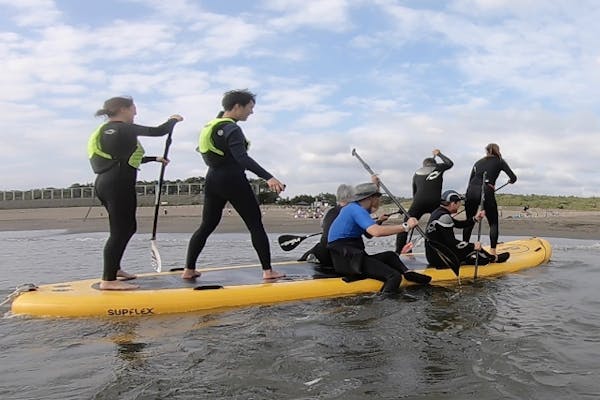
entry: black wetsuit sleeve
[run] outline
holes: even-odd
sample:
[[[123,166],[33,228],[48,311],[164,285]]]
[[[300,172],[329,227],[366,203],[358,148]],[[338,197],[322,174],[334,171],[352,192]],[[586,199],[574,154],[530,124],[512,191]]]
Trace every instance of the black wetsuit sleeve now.
[[[446,156],[441,153],[441,152],[437,154],[442,159],[443,163],[437,163],[436,169],[440,171],[444,171],[449,169],[453,167],[453,161]]]
[[[229,133],[227,140],[229,150],[232,156],[241,167],[254,173],[261,178],[268,180],[274,177],[249,156],[246,150],[246,141],[241,129],[238,128]]]
[[[416,176],[413,176],[412,187],[412,192],[413,200],[417,192],[417,189]]]
[[[157,161],[158,156],[144,156],[142,159],[141,163],[145,163]]]
[[[507,161],[502,160],[502,163],[501,168],[508,176],[510,180],[510,183],[514,183],[517,181],[517,177],[511,169],[506,162]]]
[[[164,123],[156,127],[150,127],[133,124],[129,124],[126,129],[131,134],[136,136],[143,136],[156,137],[163,136],[171,132],[175,124],[178,122],[173,118],[168,120]]]

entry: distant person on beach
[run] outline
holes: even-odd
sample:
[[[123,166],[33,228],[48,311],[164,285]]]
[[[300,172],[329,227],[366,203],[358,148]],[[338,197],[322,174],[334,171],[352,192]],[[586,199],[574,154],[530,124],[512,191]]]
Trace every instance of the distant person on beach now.
[[[166,164],[170,161],[160,156],[144,156],[144,150],[137,138],[141,136],[155,137],[167,135],[173,128],[176,123],[184,119],[179,115],[173,115],[164,123],[156,127],[150,127],[134,124],[134,118],[137,113],[133,99],[126,97],[114,97],[105,101],[102,109],[96,111],[96,116],[106,116],[109,120],[102,124],[93,132],[88,142],[88,155],[93,170],[97,175],[95,183],[95,192],[108,213],[110,234],[104,248],[104,270],[100,290],[131,290],[139,286],[121,281],[137,278],[121,269],[121,261],[127,245],[137,228],[136,218],[137,196],[135,188],[138,168],[143,163],[154,161]]]
[[[486,156],[475,163],[472,169],[466,194],[465,209],[467,219],[472,219],[477,212],[480,203],[482,184],[484,187],[484,201],[483,208],[485,211],[489,226],[490,245],[491,247],[490,253],[493,255],[492,262],[494,262],[499,235],[499,221],[498,208],[495,196],[495,187],[496,181],[501,171],[503,171],[508,175],[510,184],[514,184],[517,180],[517,177],[508,164],[502,157],[498,144],[490,143],[485,148],[486,152]],[[472,225],[463,229],[463,241],[469,242],[473,227]],[[484,185],[483,178],[484,172],[486,175],[486,180]]]
[[[454,232],[454,228],[460,228],[473,227],[476,222],[480,222],[486,215],[485,211],[481,210],[472,217],[465,220],[454,219],[451,215],[456,214],[464,197],[454,190],[447,190],[442,195],[439,207],[432,212],[427,226],[426,231],[429,241],[425,241],[425,251],[428,262],[431,266],[439,269],[443,269],[451,267],[440,256],[439,251],[431,247],[430,241],[442,244],[453,253],[460,264],[474,264],[477,250],[479,253],[478,265],[485,265],[492,261],[494,257],[483,249],[480,242],[472,243],[456,239]],[[498,261],[507,261],[509,253],[500,253]]]
[[[264,279],[275,279],[285,276],[272,269],[269,240],[262,222],[262,216],[257,199],[245,174],[246,169],[266,180],[268,187],[279,194],[285,189],[285,185],[268,172],[247,154],[249,143],[237,122],[244,121],[252,114],[255,103],[255,94],[245,90],[234,90],[225,93],[222,102],[223,109],[216,118],[207,123],[200,133],[198,150],[209,168],[206,177],[204,201],[201,226],[194,232],[189,242],[183,279],[192,280],[200,276],[196,269],[196,262],[209,236],[216,228],[220,222],[225,205],[229,202],[241,217],[250,232],[253,247],[256,251],[262,266]]]
[[[443,176],[444,172],[453,167],[453,161],[441,153],[439,149],[434,149],[432,152],[433,157],[425,158],[422,163],[422,167],[416,170],[413,176],[412,185],[412,190],[413,198],[411,206],[407,212],[408,216],[404,217],[405,222],[410,215],[418,220],[425,214],[430,213],[439,206],[439,200],[442,192]],[[396,240],[396,251],[399,255],[407,241],[407,232],[402,232],[397,235]],[[437,155],[443,162],[437,163],[435,158]]]
[[[423,284],[430,283],[431,277],[408,270],[395,252],[390,251],[369,255],[365,250],[365,246],[362,236],[368,234],[374,237],[388,236],[412,229],[419,222],[414,218],[410,218],[401,225],[381,225],[372,219],[371,215],[379,208],[381,194],[377,185],[373,183],[364,183],[356,186],[354,196],[349,204],[342,208],[338,216],[331,225],[328,236],[328,249],[330,250],[334,268],[336,272],[351,279],[357,278],[372,278],[384,282],[381,291],[387,293],[394,293],[398,291],[403,276],[408,280]]]

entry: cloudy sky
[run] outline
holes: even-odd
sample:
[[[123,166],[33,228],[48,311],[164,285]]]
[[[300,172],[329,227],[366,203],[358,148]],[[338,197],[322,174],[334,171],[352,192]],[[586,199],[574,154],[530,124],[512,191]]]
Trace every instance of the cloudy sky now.
[[[94,180],[86,155],[87,136],[103,121],[92,116],[106,98],[126,94],[134,97],[138,109],[137,124],[157,125],[176,112],[186,119],[176,126],[166,179],[204,176],[206,168],[195,150],[200,127],[219,112],[223,91],[247,87],[258,94],[255,112],[242,126],[251,143],[251,156],[288,186],[284,195],[333,193],[340,182],[355,183],[368,180],[368,174],[350,153],[354,147],[396,195],[409,196],[412,173],[435,147],[453,159],[456,166],[445,174],[445,187],[465,190],[470,167],[483,155],[486,143],[496,142],[520,181],[502,190],[507,193],[600,196],[600,95],[600,5],[597,1],[507,0],[402,1],[386,0],[265,0],[246,1],[126,0],[89,1],[69,0],[0,0],[0,144],[4,154],[0,166],[0,190],[19,190],[43,187],[65,187]],[[149,155],[161,154],[165,141],[161,138],[146,138],[142,141]],[[139,179],[157,180],[160,167],[154,163],[143,165]]]

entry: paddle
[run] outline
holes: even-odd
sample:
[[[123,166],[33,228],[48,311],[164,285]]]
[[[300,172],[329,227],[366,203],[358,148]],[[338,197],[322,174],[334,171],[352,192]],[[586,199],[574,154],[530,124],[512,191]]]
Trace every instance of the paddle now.
[[[160,201],[166,165],[165,163],[161,163],[161,169],[155,195],[155,205],[153,227],[151,241],[151,254],[152,264],[156,272],[162,272],[162,264],[160,255],[156,243],[157,224],[160,205]],[[173,129],[168,135],[165,143],[165,147],[163,157],[166,161],[172,140]]]
[[[455,274],[457,276],[459,276],[460,261],[458,259],[447,247],[440,243],[431,240],[418,224],[414,227],[421,235],[429,245]],[[408,217],[411,217],[409,215],[403,206],[389,190],[385,185],[381,179],[379,179],[379,186],[385,191],[388,196],[397,206],[402,214]],[[376,174],[371,168],[358,154],[355,149],[352,149],[352,155],[356,157],[363,166],[372,176]]]
[[[290,251],[294,249],[302,242],[306,239],[311,237],[323,234],[321,233],[323,232],[313,233],[314,234],[304,235],[300,236],[288,234],[279,236],[278,242],[283,251]]]
[[[483,208],[484,206],[485,196],[485,187],[486,183],[487,171],[484,171],[483,173],[481,190],[481,194],[480,201],[477,212],[479,213]],[[477,279],[479,259],[479,250],[476,250],[475,262],[474,269],[474,280]],[[480,242],[482,225],[481,220],[478,220],[478,229],[477,242]]]

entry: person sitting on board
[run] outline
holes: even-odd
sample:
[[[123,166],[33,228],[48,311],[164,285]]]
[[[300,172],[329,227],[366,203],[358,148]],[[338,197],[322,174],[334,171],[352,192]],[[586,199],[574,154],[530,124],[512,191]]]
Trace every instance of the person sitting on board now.
[[[175,124],[183,119],[180,115],[174,114],[164,123],[157,127],[150,127],[133,124],[137,109],[132,99],[128,97],[114,97],[105,101],[102,109],[96,111],[96,116],[106,115],[108,121],[100,125],[88,139],[88,156],[93,170],[97,175],[94,187],[97,196],[108,212],[110,233],[105,245],[103,254],[104,262],[103,276],[99,287],[103,290],[127,290],[136,289],[140,286],[119,281],[137,278],[121,269],[121,261],[128,242],[136,231],[136,213],[137,203],[136,184],[138,167],[143,163],[154,161],[166,164],[170,161],[161,156],[153,157],[144,156],[144,150],[138,140],[139,136],[163,136],[171,132]]]
[[[517,180],[517,177],[502,157],[498,144],[491,143],[486,146],[486,156],[477,161],[473,166],[470,177],[466,194],[465,209],[467,219],[471,219],[476,213],[480,203],[482,186],[484,183],[484,202],[483,207],[486,212],[486,216],[489,226],[490,248],[490,254],[496,256],[496,249],[499,236],[499,221],[498,208],[495,196],[495,187],[496,181],[501,171],[503,171],[508,175],[510,184],[514,184]],[[467,227],[463,231],[463,241],[469,242],[473,227],[472,225]],[[486,182],[483,182],[484,172],[486,177]],[[491,262],[495,262],[495,257],[493,257]]]
[[[461,264],[468,264],[475,265],[476,251],[480,252],[479,253],[478,265],[486,265],[491,261],[492,256],[482,248],[480,242],[473,243],[457,240],[454,233],[454,228],[464,228],[468,226],[473,226],[476,222],[480,222],[485,216],[485,211],[481,210],[472,218],[465,220],[455,219],[451,216],[457,212],[464,197],[454,190],[447,190],[442,195],[439,207],[432,212],[427,226],[426,231],[429,240],[425,242],[425,251],[426,257],[430,265],[436,268],[441,269],[449,268],[446,261],[440,257],[439,252],[432,248],[428,241],[432,241],[443,245],[452,252]],[[509,253],[502,253],[498,255],[498,262],[503,262],[508,259]]]
[[[246,120],[252,114],[255,103],[255,94],[245,90],[233,90],[225,93],[222,102],[223,109],[216,118],[206,124],[200,133],[198,150],[209,168],[206,176],[201,226],[191,236],[188,246],[183,279],[195,279],[201,275],[196,270],[196,262],[209,236],[218,225],[228,201],[244,221],[250,233],[252,244],[261,262],[263,279],[275,279],[285,276],[272,269],[269,240],[262,222],[262,214],[254,192],[245,174],[246,169],[266,180],[268,187],[279,194],[285,189],[285,185],[264,169],[247,154],[249,143],[237,122]]]
[[[322,234],[319,242],[301,256],[298,261],[308,261],[318,263],[320,268],[333,268],[333,263],[331,259],[330,253],[327,247],[327,239],[330,227],[333,222],[339,214],[341,209],[352,200],[354,193],[354,187],[347,184],[342,184],[338,186],[336,193],[336,205],[328,210],[321,222]]]
[[[342,208],[338,216],[331,225],[328,236],[328,244],[335,271],[342,275],[350,277],[372,278],[384,282],[381,292],[394,293],[398,291],[403,276],[408,280],[425,285],[431,281],[431,277],[408,270],[394,251],[388,251],[371,255],[366,252],[362,236],[366,233],[374,237],[388,236],[412,229],[419,222],[413,217],[401,225],[381,225],[372,219],[371,215],[379,208],[381,194],[377,185],[373,183],[364,183],[356,186],[355,195],[350,203]]]
[[[405,218],[405,222],[409,216],[415,217],[419,220],[424,214],[430,213],[439,206],[439,199],[442,193],[443,175],[445,171],[453,167],[453,163],[451,159],[442,154],[439,149],[434,149],[432,152],[433,157],[425,158],[422,163],[422,167],[416,170],[413,176],[412,185],[413,200]],[[396,238],[396,253],[401,254],[408,237],[407,233],[403,232],[398,234]],[[435,158],[437,155],[443,162],[437,163]]]

